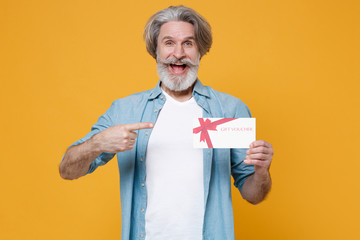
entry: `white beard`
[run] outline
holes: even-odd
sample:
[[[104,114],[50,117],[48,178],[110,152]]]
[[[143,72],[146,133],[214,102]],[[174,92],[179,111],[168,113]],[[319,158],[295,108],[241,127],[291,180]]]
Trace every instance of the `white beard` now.
[[[174,58],[169,58],[163,61],[157,58],[157,70],[160,80],[164,85],[167,88],[172,91],[181,91],[185,90],[189,88],[193,85],[197,78],[198,69],[199,67],[200,57],[195,63],[188,59],[181,59],[181,60]],[[181,76],[174,75],[170,73],[168,68],[170,64],[174,63],[179,63],[186,64],[188,69],[187,68],[187,73]]]

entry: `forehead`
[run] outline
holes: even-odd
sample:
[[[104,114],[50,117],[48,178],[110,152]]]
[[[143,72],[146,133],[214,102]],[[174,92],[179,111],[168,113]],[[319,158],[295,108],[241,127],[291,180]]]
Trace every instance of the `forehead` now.
[[[188,38],[190,37],[194,37],[194,27],[191,23],[180,21],[172,21],[165,23],[161,26],[158,40],[160,41],[164,38],[168,38],[168,37],[181,40],[182,39]]]

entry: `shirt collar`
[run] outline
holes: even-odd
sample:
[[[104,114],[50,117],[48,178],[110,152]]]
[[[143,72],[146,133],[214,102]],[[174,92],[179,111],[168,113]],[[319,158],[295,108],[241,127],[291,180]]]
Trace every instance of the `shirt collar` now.
[[[159,81],[156,86],[156,87],[151,90],[149,97],[149,99],[154,99],[158,97],[160,94],[161,96],[162,90],[160,86],[161,81]]]
[[[194,86],[193,92],[192,96],[193,94],[193,97],[195,92],[208,98],[210,97],[209,91],[207,87],[206,87],[201,83],[199,79],[197,79]]]
[[[199,79],[197,79],[195,83],[192,95],[194,96],[195,93],[202,95],[209,98],[210,97],[208,89],[201,83]],[[156,86],[157,87],[153,88],[149,96],[149,99],[154,99],[161,95],[162,91],[161,87],[160,86],[161,81],[159,81]]]

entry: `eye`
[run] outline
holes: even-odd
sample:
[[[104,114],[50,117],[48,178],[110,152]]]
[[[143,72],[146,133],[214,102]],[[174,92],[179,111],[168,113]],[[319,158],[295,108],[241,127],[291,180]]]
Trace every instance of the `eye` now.
[[[169,46],[173,45],[173,42],[172,41],[169,41],[165,42],[166,47],[167,46]]]
[[[187,46],[193,46],[193,43],[189,41],[187,42],[185,42],[184,45]]]

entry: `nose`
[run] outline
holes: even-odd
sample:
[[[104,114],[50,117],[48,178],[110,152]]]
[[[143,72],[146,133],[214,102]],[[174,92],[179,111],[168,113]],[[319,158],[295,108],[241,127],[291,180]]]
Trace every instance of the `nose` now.
[[[180,43],[180,45],[176,45],[176,47],[174,49],[173,56],[178,59],[181,59],[185,57],[185,52],[183,47]]]

